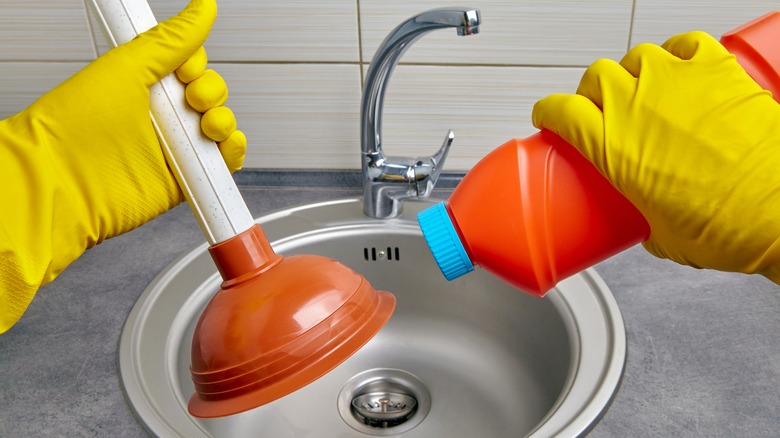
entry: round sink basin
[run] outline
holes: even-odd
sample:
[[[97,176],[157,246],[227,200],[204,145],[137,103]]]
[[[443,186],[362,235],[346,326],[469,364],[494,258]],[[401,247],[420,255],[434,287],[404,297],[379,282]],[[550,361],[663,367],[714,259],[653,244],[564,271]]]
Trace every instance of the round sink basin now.
[[[276,437],[361,437],[378,436],[435,437],[580,436],[596,424],[618,389],[625,362],[626,345],[624,323],[613,296],[595,271],[587,270],[562,282],[542,300],[513,289],[481,270],[451,282],[443,278],[428,250],[416,222],[416,214],[431,203],[409,201],[401,218],[377,221],[363,216],[361,199],[343,199],[284,210],[257,219],[277,252],[316,254],[336,259],[364,275],[378,289],[394,292],[398,305],[389,323],[365,347],[327,375],[303,389],[267,405],[234,416],[205,420],[194,418],[187,414],[186,403],[194,391],[189,372],[190,344],[196,320],[221,281],[204,244],[181,256],[157,277],[139,299],[128,318],[120,343],[120,370],[127,397],[143,423],[155,436]]]

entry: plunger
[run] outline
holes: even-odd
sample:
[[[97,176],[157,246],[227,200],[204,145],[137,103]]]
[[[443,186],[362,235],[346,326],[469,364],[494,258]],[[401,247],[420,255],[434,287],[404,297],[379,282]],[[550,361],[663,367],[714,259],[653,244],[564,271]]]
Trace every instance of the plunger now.
[[[359,274],[331,259],[314,255],[283,256],[275,254],[260,226],[255,223],[215,144],[201,133],[199,114],[187,105],[183,85],[173,74],[153,86],[150,92],[152,117],[169,164],[210,246],[209,251],[224,281],[199,319],[192,341],[191,372],[196,391],[189,401],[189,412],[196,417],[218,417],[242,412],[275,400],[304,386],[333,369],[368,342],[388,320],[396,302],[391,293],[377,291]],[[111,45],[120,45],[156,25],[156,20],[146,0],[92,0],[96,15]]]
[[[211,246],[209,250],[224,280],[221,288],[206,307],[197,324],[192,341],[191,372],[196,391],[189,403],[189,412],[196,417],[212,417],[232,414],[265,404],[303,387],[331,370],[359,349],[374,336],[389,318],[395,303],[393,295],[386,292],[376,292],[362,276],[334,260],[314,255],[281,256],[274,253],[260,227],[256,225],[233,239]]]

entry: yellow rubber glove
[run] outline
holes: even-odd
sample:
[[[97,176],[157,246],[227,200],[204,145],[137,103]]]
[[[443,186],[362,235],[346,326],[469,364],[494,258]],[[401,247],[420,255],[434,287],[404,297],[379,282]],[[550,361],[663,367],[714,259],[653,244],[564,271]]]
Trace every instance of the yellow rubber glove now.
[[[780,284],[780,105],[756,84],[718,41],[703,32],[692,32],[673,37],[661,46],[641,44],[629,51],[619,64],[610,60],[599,60],[588,68],[575,95],[552,95],[536,103],[533,112],[534,125],[555,132],[581,151],[616,188],[640,210],[650,224],[651,236],[644,246],[652,254],[694,267],[761,274]]]
[[[109,51],[15,116],[0,122],[0,254],[0,333],[5,332],[21,317],[40,285],[51,280],[87,249],[106,239],[134,229],[183,201],[183,196],[167,166],[150,118],[149,86],[182,65],[178,75],[190,83],[187,94],[197,101],[201,111],[208,110],[202,124],[207,135],[217,131],[221,149],[230,169],[241,168],[247,139],[235,127],[235,117],[222,105],[228,89],[219,75],[204,72],[207,57],[201,47],[216,16],[215,0],[195,0],[177,16],[140,35],[130,42]]]

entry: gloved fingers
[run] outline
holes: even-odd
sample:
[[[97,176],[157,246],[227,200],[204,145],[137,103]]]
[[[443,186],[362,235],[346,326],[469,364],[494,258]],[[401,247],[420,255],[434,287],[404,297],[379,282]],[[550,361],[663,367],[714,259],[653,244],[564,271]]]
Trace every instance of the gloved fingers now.
[[[627,99],[633,95],[636,85],[636,78],[618,63],[609,59],[600,59],[593,63],[584,73],[577,90],[577,94],[584,96],[591,100],[597,106],[603,110],[604,108],[605,93],[612,96],[623,96]]]
[[[665,63],[667,64],[671,62],[679,59],[658,45],[647,43],[643,43],[634,47],[626,53],[626,55],[621,59],[620,64],[623,68],[636,78],[640,77],[643,65],[651,66],[654,68]]]
[[[215,0],[193,0],[179,14],[161,23],[116,49],[123,54],[129,69],[133,70],[140,67],[146,74],[143,80],[147,86],[151,86],[183,64],[205,41],[216,17],[217,7]]]
[[[196,110],[203,113],[210,109],[224,104],[228,97],[228,88],[223,78],[218,73],[210,69],[204,72],[201,76],[188,84],[185,90],[186,101]]]
[[[712,36],[702,31],[695,31],[676,35],[668,39],[662,46],[666,50],[670,53],[684,60],[690,60],[695,58],[716,59],[730,56],[727,50]]]
[[[208,137],[216,142],[222,142],[229,138],[232,133],[237,129],[237,124],[235,116],[230,108],[223,106],[219,106],[211,109],[204,113],[201,119],[201,128],[204,133]]]
[[[179,67],[175,71],[179,80],[186,84],[190,83],[204,74],[208,62],[208,58],[204,47],[202,46],[197,49],[195,53],[191,56]]]
[[[540,129],[547,129],[557,134],[581,152],[589,161],[593,162],[600,171],[604,170],[605,163],[604,126],[603,114],[600,108],[592,101],[584,96],[576,94],[554,94],[535,102],[532,113],[533,125]]]
[[[230,172],[232,173],[241,169],[244,161],[247,147],[247,139],[243,132],[235,129],[227,139],[218,144],[220,152]]]

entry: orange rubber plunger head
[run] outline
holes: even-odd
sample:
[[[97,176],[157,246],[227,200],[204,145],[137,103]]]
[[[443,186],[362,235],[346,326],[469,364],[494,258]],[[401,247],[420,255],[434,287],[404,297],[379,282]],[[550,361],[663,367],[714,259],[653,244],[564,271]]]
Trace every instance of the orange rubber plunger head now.
[[[260,227],[256,225],[248,231],[208,248],[224,280],[222,286],[204,310],[198,322],[193,336],[191,355],[191,372],[196,392],[189,401],[188,411],[195,417],[219,417],[238,413],[263,405],[301,388],[330,371],[353,354],[372,338],[388,320],[395,306],[395,298],[389,292],[376,292],[364,277],[336,261],[321,256],[303,255],[283,257],[274,253]]]

